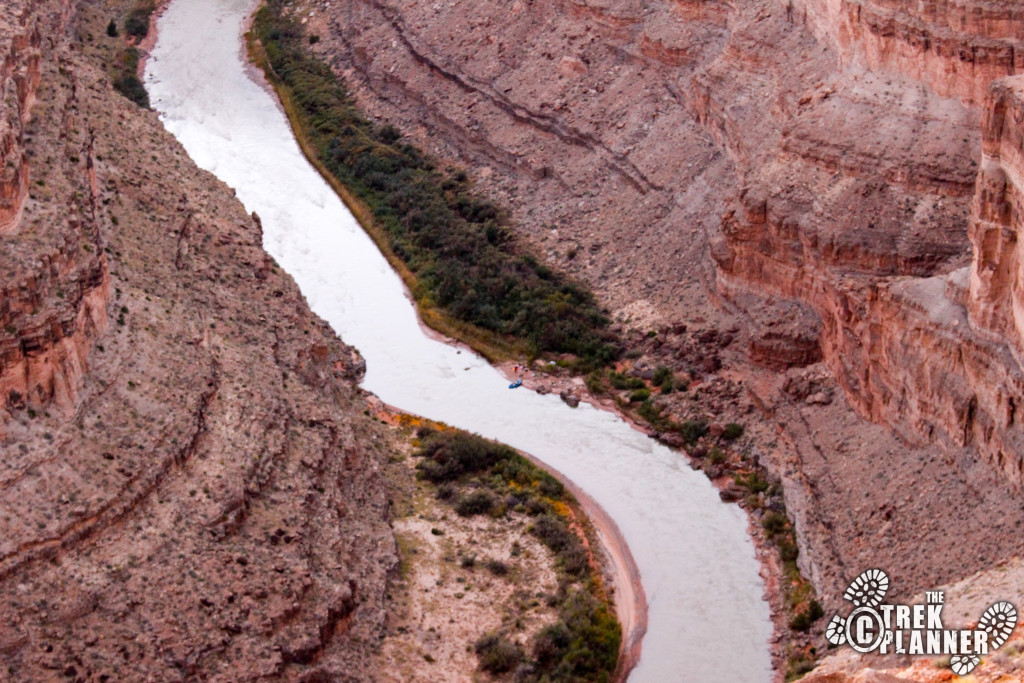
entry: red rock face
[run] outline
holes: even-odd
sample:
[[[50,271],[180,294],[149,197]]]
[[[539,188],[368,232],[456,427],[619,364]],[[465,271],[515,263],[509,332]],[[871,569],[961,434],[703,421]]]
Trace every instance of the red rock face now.
[[[955,447],[976,447],[1004,478],[1018,488],[1024,487],[1024,435],[1020,430],[1018,410],[1024,399],[1024,383],[1017,359],[1024,337],[1024,288],[1017,243],[1021,222],[1022,149],[1024,116],[1021,77],[995,82],[983,122],[983,159],[971,204],[969,232],[973,256],[970,268],[949,269],[958,262],[957,251],[927,244],[928,234],[914,230],[913,235],[883,230],[850,232],[828,231],[784,195],[766,198],[764,193],[750,188],[741,194],[739,205],[723,217],[722,234],[712,252],[719,267],[720,285],[725,293],[742,292],[757,282],[780,294],[810,303],[823,319],[822,354],[854,407],[870,420],[886,424],[911,443],[939,442]],[[936,188],[959,196],[959,183],[945,182]]]
[[[1024,224],[1021,190],[1024,179],[1024,155],[1021,150],[1024,139],[1024,79],[1013,78],[998,82],[992,87],[983,125],[983,157],[972,207],[970,237],[975,253],[971,270],[970,293],[971,320],[980,328],[1003,338],[1013,340],[1019,350],[1024,328],[1024,319],[1021,315],[1021,266],[1017,244],[1018,233]]]
[[[40,76],[40,34],[37,26],[9,35],[6,54],[0,67],[0,100],[3,104],[3,114],[0,118],[0,197],[0,235],[14,229],[21,212],[22,205],[27,195],[29,180],[28,160],[22,142],[22,128],[29,118]]]
[[[42,270],[23,274],[23,279],[5,286],[0,303],[0,322],[6,331],[0,337],[0,392],[6,409],[44,408],[53,403],[66,412],[73,409],[82,379],[88,368],[88,356],[95,339],[107,326],[106,306],[109,295],[109,275],[104,257],[95,251],[92,257],[80,260],[64,251],[42,257],[44,265]]]
[[[373,677],[368,662],[383,624],[386,577],[395,560],[381,460],[389,450],[387,433],[373,425],[357,383],[363,369],[360,357],[310,312],[295,283],[262,251],[260,221],[246,214],[229,187],[194,166],[151,111],[141,109],[112,89],[105,69],[122,40],[104,36],[110,16],[124,17],[136,1],[23,0],[0,3],[0,55],[8,55],[0,111],[8,160],[27,160],[32,182],[15,162],[5,185],[13,219],[0,234],[0,673],[0,680],[44,681],[58,672],[70,680],[148,680],[195,679],[365,680]]]
[[[875,70],[902,74],[927,84],[940,95],[959,98],[966,103],[980,105],[984,100],[988,85],[992,80],[1024,71],[1024,10],[1015,0],[927,0],[920,2],[905,2],[901,0],[798,0],[790,4],[794,13],[802,15],[820,38],[826,38],[838,48],[842,60]]]
[[[74,194],[65,211],[47,216],[47,224],[37,223],[24,235],[19,235],[29,188],[30,166],[24,138],[41,78],[41,28],[64,31],[69,14],[69,5],[36,3],[26,6],[8,28],[0,73],[0,164],[0,237],[8,246],[2,258],[8,274],[0,298],[0,410],[43,409],[52,403],[67,413],[74,407],[95,338],[106,328],[109,275],[96,219],[98,189],[91,142],[80,149],[81,159],[72,134],[78,97],[74,88],[63,104],[63,134],[72,143],[64,153]]]

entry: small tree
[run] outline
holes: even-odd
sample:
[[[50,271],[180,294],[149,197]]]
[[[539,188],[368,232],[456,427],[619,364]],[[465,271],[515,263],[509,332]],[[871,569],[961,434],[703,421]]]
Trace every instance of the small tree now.
[[[119,34],[115,20],[111,19],[107,26],[106,32],[109,37],[117,37]]]

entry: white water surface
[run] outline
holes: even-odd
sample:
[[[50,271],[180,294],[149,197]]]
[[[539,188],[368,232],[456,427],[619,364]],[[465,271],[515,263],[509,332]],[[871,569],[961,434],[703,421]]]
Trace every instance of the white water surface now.
[[[426,337],[399,279],[335,194],[304,158],[275,99],[248,76],[240,47],[240,27],[253,6],[253,0],[174,0],[158,22],[158,41],[147,65],[146,88],[167,129],[180,140],[194,161],[233,187],[246,208],[262,217],[265,249],[295,278],[311,307],[366,358],[367,370],[363,386],[393,406],[494,438],[524,450],[567,476],[602,506],[619,527],[635,558],[649,605],[648,626],[639,663],[629,682],[721,681],[731,683],[764,683],[772,678],[768,645],[772,628],[745,515],[738,506],[723,504],[707,479],[687,466],[682,457],[633,429],[615,415],[584,404],[573,410],[554,396],[507,388],[508,382],[479,357]]]

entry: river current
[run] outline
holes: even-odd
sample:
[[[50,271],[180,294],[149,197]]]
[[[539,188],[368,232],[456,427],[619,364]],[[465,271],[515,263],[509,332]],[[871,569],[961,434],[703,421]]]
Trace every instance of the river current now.
[[[607,512],[617,525],[633,554],[650,609],[639,663],[629,677],[629,682],[720,681],[732,683],[764,683],[772,678],[768,648],[771,625],[745,514],[738,506],[723,504],[705,476],[690,469],[682,456],[638,432],[615,415],[584,404],[572,410],[556,396],[507,389],[508,382],[481,357],[425,335],[400,280],[336,195],[304,158],[273,95],[254,81],[241,48],[241,27],[254,6],[252,0],[174,0],[158,21],[158,41],[147,64],[146,88],[165,125],[197,163],[233,188],[248,211],[256,211],[262,219],[265,248],[296,281],[312,308],[365,357],[367,368],[363,386],[393,406],[503,441],[530,454],[570,479]]]

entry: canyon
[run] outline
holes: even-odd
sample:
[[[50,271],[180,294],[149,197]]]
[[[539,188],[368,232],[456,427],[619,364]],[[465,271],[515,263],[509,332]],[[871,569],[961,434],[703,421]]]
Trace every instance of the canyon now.
[[[443,160],[467,166],[476,184],[510,209],[514,226],[545,261],[591,286],[632,349],[625,370],[665,364],[692,380],[690,393],[665,400],[678,417],[745,424],[748,452],[781,481],[800,548],[798,562],[830,615],[852,576],[881,563],[898,581],[897,599],[969,577],[963,592],[1020,602],[1013,585],[978,573],[1012,564],[1024,551],[1024,430],[1019,413],[1024,397],[1024,268],[1017,244],[1024,217],[1024,8],[1012,0],[503,0],[487,3],[392,0],[297,0],[293,7],[315,51],[344,79],[361,106]],[[20,0],[0,6],[0,260],[5,274],[0,299],[0,644],[6,681],[58,675],[89,680],[274,677],[308,680],[358,680],[384,630],[387,577],[397,564],[383,470],[394,437],[366,413],[361,356],[312,313],[296,285],[263,250],[260,218],[244,212],[231,189],[194,165],[157,119],[112,90],[107,66],[117,53],[103,28],[133,8],[129,0]],[[820,680],[868,680],[860,661],[818,674]]]
[[[1024,87],[1024,8],[1007,0],[872,1],[512,0],[494,3],[302,0],[293,9],[313,48],[347,83],[362,108],[398,127],[440,157],[470,166],[477,183],[512,208],[516,227],[546,259],[590,285],[643,356],[633,368],[663,362],[699,381],[712,402],[678,409],[706,419],[745,421],[760,461],[782,480],[800,543],[800,565],[827,606],[836,606],[849,578],[884,557],[906,591],[955,580],[1018,556],[1022,464],[1019,272],[1021,92]],[[703,336],[706,364],[690,352]],[[815,388],[796,396],[788,389],[803,384]]]

